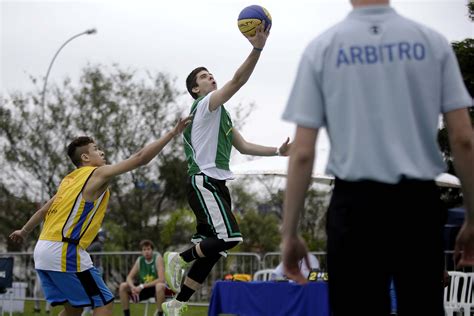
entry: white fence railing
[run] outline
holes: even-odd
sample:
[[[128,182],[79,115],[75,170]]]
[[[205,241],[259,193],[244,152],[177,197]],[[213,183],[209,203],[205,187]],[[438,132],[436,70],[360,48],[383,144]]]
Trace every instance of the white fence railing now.
[[[200,290],[192,297],[192,302],[209,302],[212,286],[216,280],[223,279],[226,274],[234,274],[239,273],[252,275],[257,271],[261,269],[267,269],[276,267],[281,259],[281,253],[277,252],[271,252],[267,253],[262,256],[256,253],[240,252],[230,252],[227,258],[222,258],[213,269]],[[103,277],[106,283],[114,294],[118,297],[118,288],[121,282],[125,280],[127,275],[137,258],[141,253],[137,251],[129,252],[92,252],[90,253],[95,265],[103,272]],[[34,268],[33,256],[33,252],[11,252],[9,253],[0,253],[0,257],[14,257],[14,263],[13,282],[27,282],[26,295],[26,299],[34,299],[33,291],[36,275]],[[453,251],[445,251],[445,263],[448,270],[457,270],[454,263]],[[326,252],[311,252],[318,258],[321,270],[326,271]],[[472,267],[460,270],[467,271],[473,271]]]
[[[223,258],[218,262],[201,288],[191,299],[195,302],[208,302],[210,297],[212,286],[215,281],[223,278],[227,273],[239,273],[252,274],[261,268],[261,257],[255,253],[234,252],[228,254],[227,258]],[[128,273],[138,257],[141,253],[136,251],[134,252],[92,252],[90,253],[95,266],[102,271],[104,280],[113,293],[118,297],[118,289],[121,282],[124,282]],[[34,299],[34,287],[36,276],[34,265],[32,252],[11,252],[7,253],[0,253],[0,257],[14,257],[13,282],[24,282],[27,284],[26,293],[26,299]]]

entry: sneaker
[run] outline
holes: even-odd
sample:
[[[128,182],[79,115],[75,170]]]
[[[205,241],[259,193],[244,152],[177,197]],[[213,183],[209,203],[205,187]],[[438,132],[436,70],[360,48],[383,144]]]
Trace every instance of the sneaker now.
[[[181,284],[187,264],[177,252],[165,252],[164,256],[165,274],[165,278],[167,283],[171,290],[172,290],[176,293],[179,293]]]
[[[172,300],[167,302],[162,303],[162,307],[164,315],[167,316],[177,316],[184,315],[183,313],[188,310],[186,302],[182,302],[178,301],[175,299]]]

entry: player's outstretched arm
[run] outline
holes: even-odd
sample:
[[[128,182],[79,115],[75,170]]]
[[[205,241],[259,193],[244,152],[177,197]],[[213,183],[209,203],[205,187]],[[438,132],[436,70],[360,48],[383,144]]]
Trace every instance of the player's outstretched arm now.
[[[11,233],[9,237],[12,241],[20,243],[25,240],[28,234],[38,225],[43,221],[47,212],[51,206],[56,196],[54,196],[38,210],[33,214],[27,222],[22,228]]]
[[[178,121],[174,128],[159,139],[147,145],[127,159],[113,165],[106,165],[98,168],[93,175],[93,183],[88,184],[88,190],[95,191],[91,186],[92,185],[97,188],[99,188],[109,181],[113,177],[135,169],[141,166],[148,164],[154,157],[158,155],[167,144],[176,136],[180,134],[191,121],[192,117],[190,116],[178,120]]]
[[[289,137],[280,147],[269,147],[247,142],[239,132],[234,128],[233,131],[233,145],[241,154],[257,156],[274,156],[278,155],[283,156],[288,156],[290,149],[292,145],[289,141]]]
[[[444,116],[447,128],[450,146],[453,155],[456,172],[460,178],[466,211],[464,222],[458,234],[455,245],[455,257],[459,259],[458,266],[470,266],[474,265],[474,136],[472,127],[472,123],[466,108],[446,112]]]
[[[251,52],[243,64],[239,67],[230,81],[225,84],[222,88],[217,90],[210,96],[209,105],[209,109],[211,112],[216,110],[220,106],[228,101],[249,79],[258,61],[263,48],[269,35],[269,28],[265,29],[264,22],[257,27],[255,35],[247,38],[253,47]]]

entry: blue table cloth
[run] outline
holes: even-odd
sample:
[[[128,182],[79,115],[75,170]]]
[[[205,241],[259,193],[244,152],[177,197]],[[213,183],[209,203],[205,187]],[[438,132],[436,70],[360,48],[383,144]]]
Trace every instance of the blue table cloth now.
[[[267,316],[290,315],[303,316],[307,315],[316,316],[329,316],[328,287],[326,282],[312,282],[303,286],[288,282],[249,282],[217,281],[214,286],[212,293],[209,309],[209,316],[217,316],[221,314],[245,316]]]

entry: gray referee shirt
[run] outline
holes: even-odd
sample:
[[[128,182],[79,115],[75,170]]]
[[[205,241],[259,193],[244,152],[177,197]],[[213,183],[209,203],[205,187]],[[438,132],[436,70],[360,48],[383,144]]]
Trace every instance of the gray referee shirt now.
[[[347,181],[370,180],[396,184],[402,176],[417,179],[433,179],[446,169],[437,142],[437,134],[440,114],[472,105],[472,99],[464,86],[457,61],[450,44],[443,36],[427,27],[399,15],[390,6],[379,5],[355,9],[342,21],[312,41],[305,50],[300,63],[296,79],[282,118],[304,127],[315,128],[326,127],[331,143],[331,149],[326,172]]]

